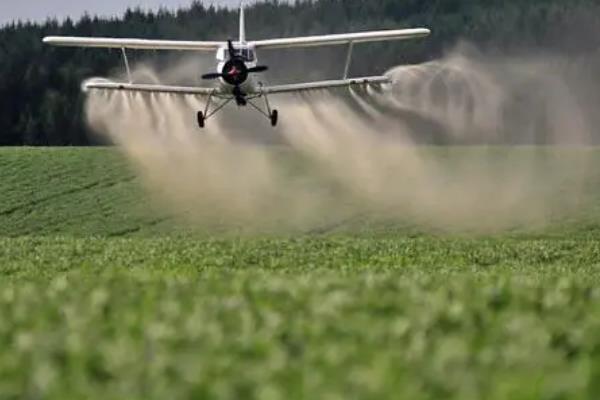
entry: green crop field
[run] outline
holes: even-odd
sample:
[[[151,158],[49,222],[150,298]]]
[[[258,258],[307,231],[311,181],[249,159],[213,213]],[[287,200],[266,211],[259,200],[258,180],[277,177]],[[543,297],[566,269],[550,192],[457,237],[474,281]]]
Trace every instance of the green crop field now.
[[[600,213],[596,205],[600,195],[600,151],[594,150],[580,211],[555,219],[548,226],[486,234],[442,233],[410,226],[356,222],[310,233],[237,235],[188,226],[155,203],[124,158],[115,149],[1,149],[0,158],[0,399],[543,399],[597,399],[600,395]]]

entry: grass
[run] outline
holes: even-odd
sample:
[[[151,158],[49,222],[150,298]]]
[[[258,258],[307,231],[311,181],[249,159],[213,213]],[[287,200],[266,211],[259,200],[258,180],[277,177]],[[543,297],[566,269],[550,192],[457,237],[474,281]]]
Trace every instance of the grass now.
[[[395,228],[356,230],[352,227],[323,234],[276,236],[211,237],[191,231],[154,207],[147,199],[140,182],[114,149],[7,149],[0,151],[0,399],[186,399],[191,398],[324,399],[596,399],[600,394],[600,252],[595,213],[538,232],[482,237],[427,234]]]

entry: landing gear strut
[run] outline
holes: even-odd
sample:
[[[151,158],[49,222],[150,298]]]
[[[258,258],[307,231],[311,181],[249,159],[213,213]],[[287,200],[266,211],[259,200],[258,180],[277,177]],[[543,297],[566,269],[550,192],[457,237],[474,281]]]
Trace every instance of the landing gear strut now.
[[[272,127],[276,127],[278,123],[279,117],[278,109],[273,110],[271,109],[267,94],[259,94],[248,99],[248,104],[269,119]],[[264,97],[265,103],[265,107],[266,111],[261,108],[252,102],[251,100],[260,97]]]
[[[229,96],[221,96],[217,94],[213,91],[209,96],[204,111],[197,111],[197,123],[200,128],[204,128],[206,124],[206,121],[235,99],[235,97]],[[214,96],[222,99],[221,103],[216,107],[212,110],[210,109]]]

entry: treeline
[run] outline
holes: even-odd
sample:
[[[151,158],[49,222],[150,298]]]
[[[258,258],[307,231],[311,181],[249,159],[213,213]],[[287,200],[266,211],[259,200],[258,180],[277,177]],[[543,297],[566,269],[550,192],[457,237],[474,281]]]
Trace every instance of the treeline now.
[[[249,37],[256,39],[272,37],[330,33],[359,30],[422,26],[431,27],[435,32],[428,40],[395,44],[388,43],[370,46],[354,59],[353,70],[360,73],[381,72],[381,67],[406,62],[418,62],[437,57],[462,38],[490,51],[527,51],[539,49],[574,53],[597,51],[600,46],[600,2],[596,0],[386,0],[299,0],[295,4],[273,1],[256,4],[247,11]],[[94,141],[88,133],[83,120],[83,95],[80,90],[81,81],[90,76],[104,76],[114,71],[121,63],[118,51],[52,48],[42,44],[41,38],[48,35],[102,36],[202,40],[223,40],[237,36],[237,10],[213,7],[197,2],[188,8],[173,12],[165,10],[154,12],[129,10],[119,19],[109,19],[86,16],[76,21],[49,20],[41,24],[15,22],[0,29],[0,145],[86,145]]]

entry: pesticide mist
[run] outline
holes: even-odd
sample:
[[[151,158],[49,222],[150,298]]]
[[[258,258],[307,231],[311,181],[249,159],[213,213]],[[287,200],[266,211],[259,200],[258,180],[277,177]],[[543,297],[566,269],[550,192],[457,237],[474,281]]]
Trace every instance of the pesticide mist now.
[[[319,230],[356,217],[395,221],[419,228],[464,232],[490,232],[522,227],[541,226],[576,213],[586,202],[586,185],[590,177],[589,151],[583,147],[593,143],[593,128],[597,123],[594,74],[585,64],[559,57],[492,57],[463,46],[434,62],[394,68],[387,72],[395,83],[383,88],[370,87],[347,91],[318,91],[297,95],[270,97],[281,113],[280,126],[273,131],[266,120],[251,110],[229,108],[207,123],[206,131],[196,128],[195,112],[204,109],[204,98],[190,96],[97,92],[88,95],[86,109],[89,126],[122,148],[163,206],[189,223],[239,227],[244,230]],[[137,70],[137,79],[161,83],[169,73],[180,78],[188,74],[193,82],[199,70],[183,65],[158,73],[147,68]]]

